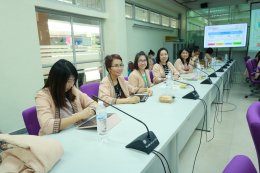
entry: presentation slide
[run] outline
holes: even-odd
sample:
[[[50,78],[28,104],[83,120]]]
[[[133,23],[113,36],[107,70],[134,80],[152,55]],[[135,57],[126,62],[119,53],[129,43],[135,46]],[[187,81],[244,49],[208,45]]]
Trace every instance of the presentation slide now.
[[[212,47],[213,48],[235,47],[245,47],[246,45],[247,28],[247,24],[245,23],[241,23],[243,24],[237,24],[219,25],[205,26],[204,35],[204,48]]]

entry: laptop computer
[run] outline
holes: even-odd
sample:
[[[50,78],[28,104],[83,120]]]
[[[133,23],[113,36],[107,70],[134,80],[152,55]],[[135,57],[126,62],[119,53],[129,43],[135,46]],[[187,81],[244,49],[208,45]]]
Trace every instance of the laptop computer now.
[[[76,126],[80,129],[90,129],[97,128],[96,115],[93,116],[87,119],[82,122],[81,122]],[[108,113],[107,116],[108,129],[109,129],[113,128],[112,127],[110,128],[110,123],[113,126],[115,126],[120,120],[120,118],[114,113]]]
[[[145,102],[148,98],[149,96],[146,94],[135,94],[136,97],[137,95],[140,99],[140,102]]]

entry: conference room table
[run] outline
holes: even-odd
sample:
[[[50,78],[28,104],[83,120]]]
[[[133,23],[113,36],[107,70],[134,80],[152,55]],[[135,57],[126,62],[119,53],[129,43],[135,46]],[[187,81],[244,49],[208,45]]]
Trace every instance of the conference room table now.
[[[89,172],[94,173],[142,173],[156,173],[163,172],[163,168],[159,159],[153,153],[147,154],[133,149],[125,148],[126,145],[142,134],[146,132],[144,125],[110,106],[108,106],[106,112],[115,113],[120,118],[120,122],[113,128],[109,132],[104,142],[99,140],[96,129],[80,130],[74,126],[64,130],[59,133],[45,136],[60,141],[64,148],[64,155],[56,164],[50,172],[53,173],[69,173],[74,172],[81,173],[85,173]],[[158,84],[152,87],[153,95],[144,102],[136,104],[123,104],[115,106],[146,123],[148,127],[157,137],[160,143],[155,149],[164,154],[168,161],[172,172],[179,173],[179,154],[196,128],[201,125],[204,117],[204,107],[201,100],[185,99],[181,97],[194,90],[190,85],[185,88],[180,88],[178,82],[173,81],[172,87],[167,89],[165,83]],[[234,60],[224,72],[216,72],[219,77],[211,78],[213,84],[199,84],[203,79],[195,80],[191,80],[189,75],[182,75],[180,81],[188,83],[194,86],[199,95],[207,103],[208,111],[208,115],[210,115],[211,104],[215,101],[218,91],[216,84],[223,91],[223,84],[228,82]],[[174,95],[176,99],[171,103],[160,103],[158,98],[162,95],[170,95]],[[208,129],[214,117],[209,117],[207,117]],[[218,70],[224,63],[217,63],[214,68]],[[212,73],[214,70],[205,69],[205,73]]]

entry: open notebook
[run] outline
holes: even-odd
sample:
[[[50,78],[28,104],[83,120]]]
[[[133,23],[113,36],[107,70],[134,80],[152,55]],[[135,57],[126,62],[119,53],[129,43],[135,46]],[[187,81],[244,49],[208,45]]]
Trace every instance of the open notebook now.
[[[96,115],[95,115],[91,117],[78,124],[77,127],[80,129],[86,129],[97,128],[96,117]],[[109,130],[111,129],[118,124],[121,120],[117,114],[113,113],[108,113],[107,124],[107,129]]]

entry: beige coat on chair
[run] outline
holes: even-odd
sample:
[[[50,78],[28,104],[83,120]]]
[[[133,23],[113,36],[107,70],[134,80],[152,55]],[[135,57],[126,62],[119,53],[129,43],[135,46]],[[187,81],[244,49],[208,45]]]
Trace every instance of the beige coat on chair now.
[[[3,151],[0,155],[2,159],[2,163],[0,165],[0,173],[30,173],[34,172],[39,173],[47,173],[62,156],[64,152],[62,145],[58,141],[48,138],[38,136],[28,135],[16,135],[0,134],[0,141],[4,141],[7,142],[7,150]]]

